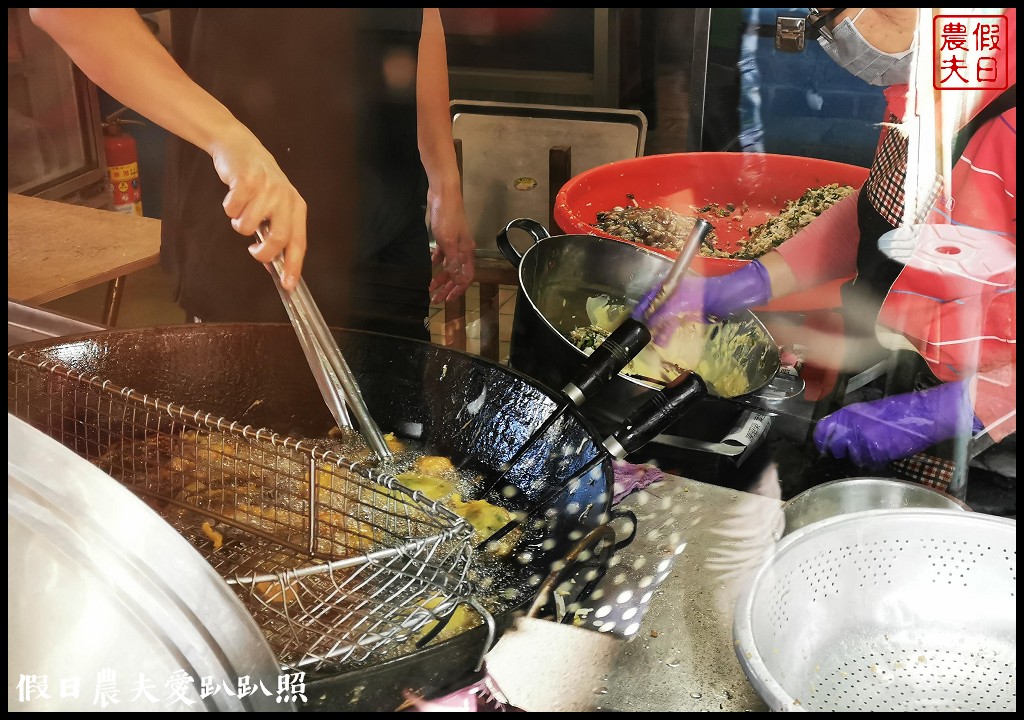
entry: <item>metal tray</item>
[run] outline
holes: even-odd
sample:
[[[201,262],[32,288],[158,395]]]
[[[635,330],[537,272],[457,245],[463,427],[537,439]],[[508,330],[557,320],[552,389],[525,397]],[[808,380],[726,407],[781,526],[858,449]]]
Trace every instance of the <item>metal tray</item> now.
[[[285,692],[281,683],[284,672],[266,639],[237,596],[196,550],[142,500],[90,462],[45,433],[8,412],[8,546],[9,710],[82,712],[91,710],[178,711],[296,711],[291,691]],[[57,690],[80,683],[82,693]],[[243,685],[256,692],[241,693]]]
[[[643,155],[648,121],[642,112],[633,110],[457,100],[450,103],[454,139],[461,141],[464,197],[468,219],[476,240],[479,256],[502,257],[495,243],[495,236],[510,220],[521,217],[548,219],[551,213],[554,195],[560,190],[549,186],[549,151],[554,147],[571,147],[571,176],[604,164]]]
[[[54,311],[8,299],[8,347],[38,340],[75,334],[81,334],[109,329],[105,326],[70,317]]]

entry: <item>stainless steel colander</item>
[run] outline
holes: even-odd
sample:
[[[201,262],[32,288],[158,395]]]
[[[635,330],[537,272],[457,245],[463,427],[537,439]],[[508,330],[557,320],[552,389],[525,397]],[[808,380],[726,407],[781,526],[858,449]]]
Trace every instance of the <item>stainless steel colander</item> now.
[[[787,535],[753,577],[737,602],[733,631],[737,656],[750,682],[773,711],[1016,711],[1016,520],[952,510],[924,509],[888,509],[858,512],[824,520]]]

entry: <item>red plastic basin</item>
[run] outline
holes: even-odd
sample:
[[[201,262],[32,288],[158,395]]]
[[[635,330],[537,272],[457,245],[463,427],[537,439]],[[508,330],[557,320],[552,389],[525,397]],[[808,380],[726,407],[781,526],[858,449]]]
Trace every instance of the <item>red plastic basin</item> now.
[[[719,249],[735,252],[751,228],[782,212],[787,201],[798,199],[807,189],[835,183],[860,187],[868,177],[868,168],[813,158],[772,154],[730,153],[697,153],[655,155],[619,161],[596,167],[574,176],[560,190],[556,197],[553,219],[564,234],[589,234],[612,237],[594,227],[598,212],[635,202],[642,207],[661,206],[685,215],[699,215],[713,224]],[[840,303],[838,290],[844,279],[773,300],[761,310],[795,311],[837,307]],[[750,261],[697,256],[691,266],[695,272],[706,276],[726,274]],[[738,209],[731,217],[721,218],[692,211],[712,203],[722,206],[730,203]],[[654,249],[672,258],[677,253]]]

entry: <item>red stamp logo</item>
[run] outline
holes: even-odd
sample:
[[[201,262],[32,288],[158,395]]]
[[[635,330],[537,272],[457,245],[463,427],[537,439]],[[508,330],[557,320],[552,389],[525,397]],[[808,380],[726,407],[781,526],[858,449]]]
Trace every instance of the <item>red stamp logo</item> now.
[[[939,15],[934,18],[933,25],[935,54],[933,77],[933,84],[936,89],[987,90],[1005,89],[1008,85],[1006,52],[1007,18],[1002,15]]]

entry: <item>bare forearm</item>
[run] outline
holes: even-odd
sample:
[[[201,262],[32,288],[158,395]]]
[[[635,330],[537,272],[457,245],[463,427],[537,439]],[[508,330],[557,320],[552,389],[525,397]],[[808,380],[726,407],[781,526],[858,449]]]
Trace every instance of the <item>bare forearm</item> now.
[[[857,214],[859,191],[848,195],[827,210],[771,253],[771,259],[766,255],[762,260],[772,279],[773,297],[779,297],[792,291],[814,287],[828,281],[852,276],[856,271],[856,261],[859,242],[859,228]],[[788,275],[780,270],[780,265],[785,265]],[[776,275],[781,285],[776,289]]]
[[[229,133],[246,132],[241,125],[223,105],[192,81],[148,29],[136,11],[130,8],[30,8],[31,17],[34,23],[50,35],[93,82],[117,100],[178,136],[212,154],[214,143]]]
[[[769,277],[772,297],[776,298],[785,296],[799,289],[797,280],[790,266],[783,256],[775,249],[760,258],[761,264],[765,267]]]
[[[421,158],[433,192],[458,191],[459,175],[451,128],[449,82],[445,39],[438,8],[425,8],[419,49],[417,83],[418,144]]]
[[[294,289],[300,274],[306,245],[306,204],[267,149],[225,106],[191,80],[149,30],[133,8],[31,8],[32,21],[51,36],[90,79],[117,100],[210,155],[216,172],[228,189],[222,204],[236,232],[249,238],[267,221],[271,227],[263,242],[249,248],[256,260],[265,264],[284,252],[285,288]]]
[[[857,218],[857,201],[859,192],[854,192],[841,200],[780,246],[759,258],[768,273],[772,297],[779,298],[832,280],[850,276],[856,271],[856,259],[859,236]]]
[[[473,279],[475,271],[475,241],[469,228],[464,206],[451,126],[446,46],[439,8],[424,8],[419,51],[417,77],[417,138],[421,160],[428,176],[427,210],[429,227],[436,245],[432,258],[436,270],[430,285],[432,302],[446,302],[462,295]]]

